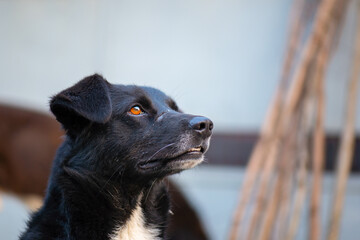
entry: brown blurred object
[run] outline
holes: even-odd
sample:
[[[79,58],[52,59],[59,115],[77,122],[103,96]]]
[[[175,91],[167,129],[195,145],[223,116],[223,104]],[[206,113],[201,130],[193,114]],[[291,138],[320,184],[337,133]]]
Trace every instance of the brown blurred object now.
[[[44,196],[52,163],[56,150],[61,143],[63,132],[57,122],[51,116],[37,112],[4,105],[0,105],[0,188],[6,191],[20,195],[25,195],[32,194]]]
[[[12,106],[0,105],[0,190],[7,192],[12,193],[20,197],[28,206],[32,211],[41,206],[41,199],[44,197],[53,159],[57,149],[61,143],[64,134],[58,122],[49,115],[42,113]],[[171,218],[169,229],[170,240],[188,239],[191,240],[204,240],[208,239],[207,235],[195,211],[177,186],[169,181],[169,190],[171,194],[174,215]]]

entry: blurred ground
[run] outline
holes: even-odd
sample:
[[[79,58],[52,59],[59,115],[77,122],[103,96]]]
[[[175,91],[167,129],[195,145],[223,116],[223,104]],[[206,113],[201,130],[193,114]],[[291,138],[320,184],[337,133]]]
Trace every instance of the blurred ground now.
[[[197,168],[172,177],[182,188],[184,192],[188,197],[190,201],[196,208],[212,240],[222,240],[227,238],[227,234],[232,216],[232,212],[235,207],[238,193],[244,173],[244,169],[237,167],[216,167],[203,164],[203,166]],[[360,174],[351,175],[348,184],[343,217],[343,221],[340,238],[342,240],[352,240],[360,235]],[[16,199],[8,195],[2,195],[3,204],[3,208],[0,214],[0,239],[15,240],[25,226],[25,221],[28,216],[27,209]],[[325,221],[327,214],[325,211],[329,209],[331,196],[332,184],[334,179],[332,174],[327,173],[324,180],[323,205],[323,223],[328,221]],[[304,213],[301,224],[301,228],[297,238],[299,240],[306,239],[305,231],[306,223],[306,217]]]

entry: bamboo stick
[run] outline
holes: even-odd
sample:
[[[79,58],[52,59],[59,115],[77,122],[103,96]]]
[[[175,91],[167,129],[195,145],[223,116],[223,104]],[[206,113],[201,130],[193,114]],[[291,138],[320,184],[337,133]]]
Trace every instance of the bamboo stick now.
[[[278,163],[279,153],[284,143],[287,132],[291,130],[291,126],[290,126],[293,122],[295,108],[297,104],[301,101],[300,97],[303,90],[303,85],[297,85],[297,88],[293,88],[293,95],[287,96],[290,98],[287,102],[291,101],[294,97],[297,98],[296,104],[291,105],[287,105],[283,113],[280,117],[278,124],[279,126],[274,134],[275,134],[273,142],[271,143],[271,147],[270,154],[268,154],[265,163],[262,176],[261,174],[259,189],[257,196],[253,213],[250,220],[250,225],[248,233],[246,239],[250,240],[254,239],[256,235],[256,231],[262,216],[264,215],[264,211],[265,207],[268,203],[269,199],[267,197],[269,193],[270,189],[271,179],[274,175],[275,168]],[[262,231],[260,228],[260,232]]]
[[[279,207],[279,200],[281,192],[281,187],[282,179],[280,175],[277,175],[275,181],[275,185],[274,189],[270,194],[270,199],[267,205],[262,223],[262,225],[260,229],[259,235],[257,239],[262,240],[266,240],[270,238],[272,227],[274,223],[273,219],[274,219],[276,214]]]
[[[288,84],[293,66],[296,58],[296,54],[300,47],[301,37],[303,33],[304,29],[304,25],[303,21],[302,16],[306,7],[306,0],[295,0],[295,2],[290,15],[293,16],[291,21],[289,38],[287,42],[287,46],[285,49],[284,65],[283,66],[281,78],[281,84],[285,85],[281,88],[286,90]]]
[[[290,35],[285,52],[284,65],[279,87],[276,94],[266,118],[260,135],[260,139],[255,148],[250,158],[245,177],[244,178],[244,183],[242,188],[240,200],[237,208],[235,212],[229,239],[233,240],[237,239],[239,229],[239,225],[244,216],[244,211],[250,198],[252,188],[260,168],[264,154],[268,148],[268,143],[274,131],[275,125],[282,107],[283,98],[288,84],[291,70],[296,53],[299,47],[300,37],[302,34],[304,28],[301,22],[301,16],[304,9],[304,4],[305,0],[297,0],[296,3],[292,9],[293,17],[290,29]]]
[[[245,213],[245,209],[250,199],[254,184],[257,177],[263,164],[264,156],[268,153],[270,148],[269,143],[272,141],[276,127],[276,123],[280,114],[281,110],[283,96],[285,95],[285,88],[287,79],[283,79],[277,90],[275,97],[268,112],[266,117],[261,131],[260,138],[253,151],[249,161],[243,182],[242,190],[240,194],[239,201],[237,208],[235,212],[229,238],[231,240],[235,240],[238,238],[239,230],[239,226],[244,218]]]
[[[307,155],[306,156],[302,156],[302,159],[300,159],[301,164],[300,167],[297,177],[297,185],[296,192],[294,198],[294,202],[293,213],[289,221],[289,226],[288,231],[285,237],[285,239],[290,240],[294,239],[295,236],[297,232],[300,217],[301,211],[303,208],[306,195],[306,188],[307,190],[306,183],[307,171],[306,167]]]
[[[293,135],[288,141],[288,146],[286,146],[287,151],[285,153],[282,160],[284,165],[284,170],[283,176],[284,175],[282,182],[281,191],[281,198],[279,203],[280,207],[276,221],[277,225],[274,230],[273,239],[281,239],[286,233],[285,229],[287,229],[288,225],[289,214],[291,202],[291,195],[294,183],[293,178],[295,170],[295,162],[293,159],[296,152],[296,136],[297,132],[295,130]],[[298,123],[299,116],[296,116],[297,122],[294,124],[298,127],[294,128],[299,130]]]
[[[310,211],[309,218],[310,216],[309,227],[309,240],[315,240],[320,239],[321,233],[320,234],[321,227],[320,208],[321,204],[322,184],[322,171],[324,159],[324,146],[325,148],[324,140],[325,136],[324,131],[324,80],[324,74],[325,62],[327,57],[323,55],[329,51],[323,50],[323,54],[320,54],[318,58],[319,64],[320,65],[315,77],[317,82],[317,93],[318,97],[317,102],[317,106],[316,123],[313,143],[314,147],[312,166],[313,174],[313,181],[310,204]]]
[[[323,79],[324,72],[329,58],[330,52],[329,46],[332,41],[334,37],[334,28],[339,32],[338,28],[343,18],[344,9],[347,1],[341,1],[340,5],[338,4],[333,18],[334,18],[332,25],[336,25],[336,27],[330,27],[330,28],[325,39],[324,49],[319,53],[317,67],[317,76],[315,76],[315,80],[319,79],[317,78]],[[313,207],[314,211],[314,217],[311,225],[316,228],[311,230],[310,232],[314,232],[312,239],[320,239],[320,217],[317,210],[319,208],[321,197],[320,199],[321,187],[321,178],[322,170],[321,172],[322,164],[323,160],[317,160],[316,169],[315,183],[316,187],[313,190],[318,192],[314,195],[313,205],[316,203],[316,207]],[[324,141],[323,143],[324,135],[323,130],[319,130],[321,134],[317,133],[317,141],[316,145],[321,145],[316,147],[317,151],[317,159],[323,159],[323,157],[319,151],[323,151]],[[279,215],[283,215],[281,216],[283,224],[286,214],[285,212],[287,207],[280,209]],[[321,99],[319,109],[323,109],[324,102],[322,96]],[[323,115],[321,120],[320,118],[320,122],[323,122]],[[322,129],[322,127],[320,126],[316,129]],[[319,139],[322,139],[322,143]],[[317,224],[313,223],[317,221]],[[331,16],[331,13],[328,14]]]
[[[289,161],[295,153],[295,144],[292,142],[296,135],[291,133],[289,139],[285,142],[286,146],[284,147],[285,153],[282,154],[280,162],[280,176],[277,180],[281,182],[278,186],[280,189],[280,196],[277,203],[279,206],[277,214],[273,213],[274,209],[269,208],[265,214],[266,221],[262,229],[265,233],[261,235],[263,239],[270,238],[269,231],[275,222],[273,233],[274,239],[278,239],[284,235],[287,223],[289,208],[290,210],[290,197],[293,183],[292,179],[294,168],[293,161]],[[312,18],[312,16],[307,16],[309,12],[315,12],[312,5],[318,4],[313,1],[303,0],[297,0],[294,5],[293,13],[294,17],[289,42],[288,53],[284,62],[288,64],[284,66],[282,78],[290,78],[290,70],[296,59],[296,52],[300,49],[301,43],[301,38],[308,20]],[[299,117],[295,117],[296,120]]]
[[[295,151],[293,142],[296,135],[296,131],[294,131],[289,133],[289,135],[284,143],[284,148],[283,146],[284,153],[280,157],[280,161],[278,165],[277,175],[275,181],[274,187],[272,190],[271,195],[264,212],[264,215],[259,232],[259,236],[258,239],[264,240],[269,239],[275,228],[273,226],[275,223],[274,219],[277,217],[278,211],[282,204],[286,203],[283,195],[288,195],[286,191],[291,189],[284,187],[291,181],[291,176],[290,174],[292,169],[291,164],[292,166],[293,161],[289,161],[293,156]],[[296,115],[294,118],[295,126],[298,118]]]
[[[289,227],[285,237],[285,239],[289,240],[294,239],[298,229],[299,221],[302,210],[303,209],[307,191],[307,186],[306,182],[307,176],[307,168],[306,166],[310,156],[309,149],[307,143],[313,127],[313,118],[315,110],[314,105],[314,88],[315,84],[310,75],[307,78],[307,88],[304,95],[304,100],[302,101],[302,105],[299,111],[301,111],[301,124],[300,129],[297,133],[298,137],[297,142],[298,145],[297,150],[297,154],[296,158],[299,165],[296,178],[297,185],[296,187],[293,205],[293,209],[292,214],[289,220]]]
[[[255,237],[255,232],[257,227],[259,223],[259,219],[263,212],[266,204],[269,188],[270,183],[271,185],[271,179],[274,175],[274,170],[275,166],[278,156],[280,145],[280,140],[278,136],[272,141],[269,153],[266,157],[265,165],[263,167],[263,171],[259,181],[259,190],[255,202],[254,211],[250,220],[249,231],[248,231],[246,239],[253,240]]]
[[[322,181],[323,171],[323,164],[325,156],[325,144],[324,121],[325,102],[324,91],[324,77],[327,64],[328,64],[331,52],[336,48],[340,33],[340,31],[343,21],[347,4],[347,0],[343,0],[338,4],[333,14],[334,21],[329,28],[327,39],[322,49],[317,58],[317,71],[315,74],[315,81],[317,81],[317,94],[318,98],[317,103],[317,112],[315,132],[313,138],[314,149],[312,165],[313,175],[310,204],[309,225],[309,240],[314,240],[321,239],[321,216],[320,212],[321,208]]]
[[[340,219],[341,219],[343,203],[345,195],[347,181],[353,156],[355,133],[355,124],[357,92],[360,72],[360,3],[358,3],[357,20],[357,30],[356,35],[354,59],[352,72],[348,87],[348,94],[346,110],[346,119],[342,134],[338,159],[338,163],[336,177],[336,181],[330,220],[328,226],[328,231],[327,240],[335,240],[339,237]]]
[[[327,31],[329,22],[331,22],[331,12],[333,11],[336,1],[337,0],[322,0],[319,6],[314,22],[314,26],[311,34],[306,44],[297,70],[294,75],[294,83],[292,87],[289,91],[287,99],[287,109],[290,113],[294,109],[296,104],[297,104],[301,94],[301,90],[303,86],[305,80],[306,72],[315,52],[316,52],[318,47],[323,45],[325,35],[327,35],[323,33]]]
[[[305,49],[300,59],[298,68],[294,75],[294,80],[286,98],[287,100],[285,108],[282,113],[280,119],[276,122],[280,129],[274,128],[274,137],[265,138],[262,137],[256,147],[252,155],[245,178],[242,195],[240,202],[236,211],[231,231],[230,232],[230,239],[237,239],[239,226],[240,222],[244,219],[244,210],[250,198],[251,188],[252,187],[263,161],[262,156],[267,154],[268,158],[266,164],[264,177],[261,177],[259,191],[256,200],[255,210],[250,221],[250,230],[248,236],[250,240],[257,225],[260,211],[265,203],[264,198],[271,174],[268,173],[273,168],[276,161],[274,157],[276,157],[279,150],[279,142],[283,136],[286,129],[288,129],[291,123],[291,116],[296,106],[299,102],[303,89],[307,70],[313,55],[319,45],[323,44],[324,38],[323,34],[327,29],[327,25],[330,18],[328,13],[331,12],[334,7],[336,0],[323,0],[320,5],[316,15],[315,22],[312,33],[305,45]],[[280,98],[276,96],[273,107],[268,116],[273,120],[277,119],[275,116],[281,111],[279,101],[281,104]],[[276,126],[273,121],[268,121],[267,126]],[[271,154],[265,153],[270,150]],[[263,151],[265,147],[267,150]]]
[[[238,238],[240,223],[244,218],[246,207],[250,199],[251,193],[253,189],[255,181],[258,175],[260,169],[263,163],[262,158],[263,160],[264,153],[268,151],[264,149],[268,147],[267,146],[268,139],[264,134],[256,145],[251,156],[245,175],[244,179],[239,203],[235,212],[233,223],[230,231],[230,235],[229,239],[234,240]],[[273,105],[273,110],[267,118],[269,118],[269,121],[275,123],[274,116],[277,114],[278,108],[277,98]]]
[[[316,60],[316,69],[314,79],[316,83],[317,107],[315,128],[313,138],[313,157],[312,166],[313,174],[310,204],[309,225],[309,239],[314,240],[321,239],[321,219],[320,214],[321,200],[322,188],[323,166],[325,151],[324,117],[325,111],[324,80],[325,70],[329,60],[330,54],[330,47],[333,41],[336,24],[333,24],[328,33],[327,39],[324,45],[321,49]]]
[[[274,133],[278,136],[274,139],[274,152],[278,151],[279,142],[282,137],[291,124],[291,116],[302,94],[308,68],[314,54],[318,50],[316,49],[324,43],[324,31],[326,32],[330,18],[332,11],[337,0],[323,0],[320,5],[316,15],[313,31],[307,42],[297,70],[295,73],[294,80],[289,90],[285,107],[278,123],[280,127],[278,132]],[[250,229],[246,239],[252,239],[262,210],[265,203],[264,198],[267,186],[268,186],[270,174],[264,174],[264,177],[262,177],[258,195],[256,199],[255,208],[254,212],[250,221]],[[273,169],[274,160],[269,158],[268,169]]]

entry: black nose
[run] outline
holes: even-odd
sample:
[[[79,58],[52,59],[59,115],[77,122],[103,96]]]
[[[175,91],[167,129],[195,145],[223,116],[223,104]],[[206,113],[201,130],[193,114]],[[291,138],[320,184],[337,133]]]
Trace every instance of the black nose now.
[[[205,138],[211,136],[213,127],[213,122],[209,119],[205,117],[202,117],[199,116],[192,118],[189,123],[190,123],[190,127],[196,131],[202,134]]]

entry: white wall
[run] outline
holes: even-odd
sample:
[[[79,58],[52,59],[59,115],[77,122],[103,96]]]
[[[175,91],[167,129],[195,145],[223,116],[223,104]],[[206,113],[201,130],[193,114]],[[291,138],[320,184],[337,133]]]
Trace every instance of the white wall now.
[[[14,1],[0,1],[0,101],[28,106],[46,111],[49,97],[87,75],[97,72],[102,73],[110,82],[129,84],[151,85],[160,88],[175,98],[181,107],[187,112],[206,115],[215,122],[215,129],[219,131],[250,131],[259,129],[279,78],[286,38],[291,0],[268,1],[262,0],[246,1],[222,0],[144,1],[94,1],[62,1],[28,0]],[[327,126],[330,131],[338,130],[342,124],[343,83],[346,79],[350,57],[346,49],[350,42],[347,36],[340,47],[335,61],[331,65],[327,89],[329,98],[329,105],[327,113]],[[358,131],[360,128],[360,111],[358,111]]]

